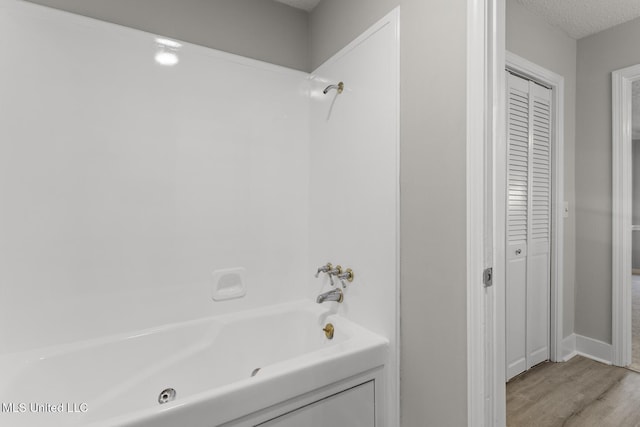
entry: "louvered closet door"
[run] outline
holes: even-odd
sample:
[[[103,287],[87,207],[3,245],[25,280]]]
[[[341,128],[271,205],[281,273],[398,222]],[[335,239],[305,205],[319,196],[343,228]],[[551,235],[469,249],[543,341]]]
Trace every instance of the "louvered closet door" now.
[[[551,218],[551,91],[537,84],[508,73],[508,99],[507,208],[506,355],[506,375],[508,379],[549,358],[550,246]]]

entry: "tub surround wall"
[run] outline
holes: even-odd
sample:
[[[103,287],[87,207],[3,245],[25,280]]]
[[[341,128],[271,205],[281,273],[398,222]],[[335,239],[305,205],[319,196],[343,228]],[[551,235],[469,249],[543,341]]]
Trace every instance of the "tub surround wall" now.
[[[194,0],[106,0],[28,0],[35,3],[59,9],[145,31],[156,33],[216,49],[305,71],[309,71],[308,48],[308,15],[305,11],[288,6],[272,0],[214,0],[210,1]]]
[[[155,63],[156,44],[154,35],[15,0],[0,0],[0,130],[0,192],[3,201],[0,211],[0,352],[5,353],[293,300],[305,296],[308,268],[308,83],[307,74],[188,44],[178,51],[180,62],[172,68]],[[212,272],[221,268],[246,267],[248,293],[243,299],[221,302],[211,301]]]
[[[354,270],[355,280],[345,288],[343,304],[330,303],[338,313],[389,339],[392,348],[386,374],[387,398],[392,409],[382,425],[397,425],[397,391],[398,383],[397,334],[398,244],[397,240],[398,210],[399,78],[398,10],[388,15],[313,72],[311,82],[310,259],[312,270],[328,261]],[[331,288],[327,274],[315,279],[310,275],[310,298]],[[323,88],[343,80],[345,85],[343,94],[332,91],[323,95]]]
[[[153,59],[159,48],[155,35],[16,0],[0,0],[0,40],[20,40],[3,44],[0,125],[4,136],[0,148],[0,193],[7,208],[0,211],[0,313],[3,341],[0,355],[276,304],[315,296],[329,289],[327,278],[312,279],[316,267],[328,261],[354,269],[355,280],[345,291],[345,303],[326,303],[332,310],[390,340],[385,378],[386,402],[383,424],[398,425],[398,351],[399,50],[397,10],[310,75],[183,42],[174,67],[161,66]],[[211,298],[215,270],[245,267],[248,293],[242,298],[214,303]],[[347,85],[344,94],[322,94],[323,87],[341,80]]]

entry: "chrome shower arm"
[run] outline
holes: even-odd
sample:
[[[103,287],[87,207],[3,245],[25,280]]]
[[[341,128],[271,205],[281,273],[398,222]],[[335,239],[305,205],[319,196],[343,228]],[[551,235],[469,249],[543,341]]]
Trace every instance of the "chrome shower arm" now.
[[[323,91],[324,94],[327,94],[329,91],[334,89],[337,90],[337,93],[340,94],[343,92],[344,88],[344,83],[342,82],[340,82],[336,85],[330,85],[326,87]]]

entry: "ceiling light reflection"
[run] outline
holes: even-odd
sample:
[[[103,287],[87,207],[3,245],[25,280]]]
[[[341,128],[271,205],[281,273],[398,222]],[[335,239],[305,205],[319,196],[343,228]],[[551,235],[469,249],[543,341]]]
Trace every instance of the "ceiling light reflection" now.
[[[165,66],[171,66],[176,65],[179,61],[178,55],[172,52],[161,51],[156,53],[155,57],[155,61],[159,64]]]
[[[155,41],[159,44],[172,48],[176,49],[181,48],[182,44],[176,41],[164,38],[156,38]]]
[[[169,39],[163,38],[156,38],[155,40],[157,44],[157,50],[155,56],[155,61],[159,64],[165,66],[171,66],[175,65],[179,62],[179,58],[177,53],[183,44]]]

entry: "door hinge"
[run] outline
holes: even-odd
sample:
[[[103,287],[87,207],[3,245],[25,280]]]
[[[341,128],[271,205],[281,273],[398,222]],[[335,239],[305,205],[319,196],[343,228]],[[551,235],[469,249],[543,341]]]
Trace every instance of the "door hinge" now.
[[[490,266],[490,268],[486,268],[483,272],[483,283],[485,287],[489,287],[492,286],[493,282],[493,270]]]

